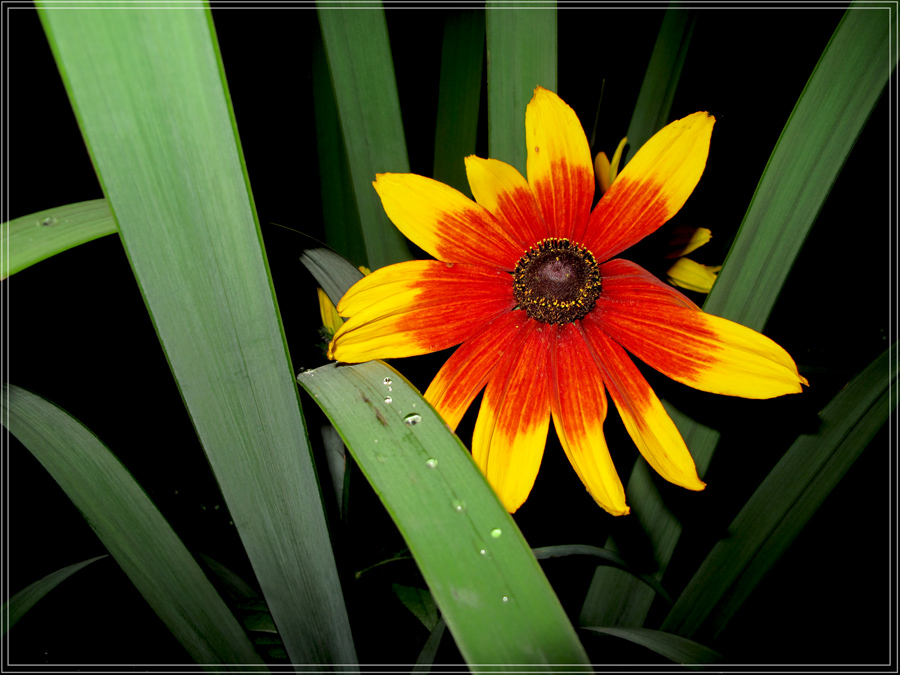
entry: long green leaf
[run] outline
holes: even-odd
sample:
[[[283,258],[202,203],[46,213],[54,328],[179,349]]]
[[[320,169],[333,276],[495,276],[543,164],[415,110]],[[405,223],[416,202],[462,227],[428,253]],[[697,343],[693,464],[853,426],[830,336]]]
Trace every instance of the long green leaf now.
[[[643,81],[627,133],[631,150],[629,158],[669,121],[669,114],[696,20],[698,9],[686,9],[673,5],[666,11]]]
[[[209,10],[158,11],[150,8],[80,10],[43,4],[40,16],[104,190],[116,217],[124,246],[182,396],[292,660],[297,663],[355,662],[355,655],[296,386],[284,338]]]
[[[25,216],[0,224],[0,279],[4,279],[34,264],[73,247],[116,232],[117,227],[106,200],[98,199],[49,209]]]
[[[357,266],[369,266],[368,258],[345,145],[338,114],[327,60],[322,42],[318,41],[314,48],[312,72],[315,123],[323,222],[326,243]]]
[[[494,669],[515,668],[514,664],[584,664],[588,660],[558,600],[521,533],[494,494],[462,444],[419,393],[399,373],[381,361],[374,361],[357,365],[331,364],[299,374],[298,380],[328,416],[400,530],[465,660],[471,664],[497,664]]]
[[[59,484],[148,603],[193,658],[200,664],[262,664],[242,629],[191,555],[142,489],[106,446],[78,421],[56,406],[21,388],[5,385],[2,398],[2,414],[10,432],[20,440]]]
[[[0,629],[0,636],[4,635],[12,627],[41,599],[60,584],[78,571],[90,564],[108,556],[104,554],[67,566],[56,571],[31,584],[17,593],[0,608],[0,621],[3,625]]]
[[[624,639],[647,648],[674,662],[684,664],[701,664],[714,663],[723,660],[721,654],[709,648],[681,636],[661,631],[642,628],[594,627],[584,627],[583,630],[587,630],[595,633],[606,634]]]
[[[662,629],[690,637],[700,634],[717,636],[766,574],[771,569],[849,468],[887,421],[897,404],[896,382],[898,365],[889,352],[885,352],[845,387],[820,414],[820,430],[814,435],[805,435],[798,438],[756,491],[693,577],[664,622]]]
[[[557,11],[555,2],[541,2],[524,7],[510,7],[501,2],[488,1],[486,14],[489,157],[507,162],[526,175],[525,111],[537,85],[557,92]]]
[[[433,178],[457,189],[472,198],[466,174],[464,158],[475,153],[485,42],[485,19],[483,10],[463,10],[448,18],[444,31],[441,58],[440,83],[435,138]]]
[[[703,309],[761,331],[784,282],[821,207],[894,68],[897,56],[888,40],[891,13],[851,6],[838,26],[805,87],[773,151],[718,280]],[[637,581],[611,568],[598,568],[580,618],[581,624],[641,626],[654,596]],[[681,524],[665,507],[645,463],[640,459],[625,489],[633,511],[649,528],[661,579],[681,534]],[[719,434],[667,406],[689,447],[702,477],[713,455]]]
[[[318,15],[327,58],[357,206],[369,264],[372,269],[409,259],[410,255],[405,239],[387,217],[372,184],[377,173],[394,172],[405,173],[410,171],[384,11],[378,2],[361,7],[341,8],[320,4]]]

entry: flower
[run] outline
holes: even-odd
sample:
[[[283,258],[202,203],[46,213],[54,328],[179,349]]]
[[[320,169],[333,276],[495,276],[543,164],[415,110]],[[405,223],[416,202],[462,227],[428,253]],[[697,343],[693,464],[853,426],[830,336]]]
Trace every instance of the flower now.
[[[347,320],[330,344],[329,357],[346,362],[417,355],[460,345],[439,371],[424,395],[453,430],[477,394],[485,389],[472,440],[472,456],[509,512],[514,512],[527,499],[537,475],[551,418],[570,462],[595,501],[612,515],[628,514],[623,486],[611,460],[603,434],[608,392],[634,442],[649,464],[668,481],[694,491],[704,488],[687,447],[661,403],[626,351],[673,379],[708,392],[755,398],[767,398],[801,391],[804,380],[787,352],[768,338],[748,328],[701,311],[692,301],[630,261],[614,257],[668,221],[688,199],[705,167],[714,118],[702,111],[668,125],[641,148],[593,210],[594,176],[588,143],[576,114],[557,95],[539,86],[526,110],[527,179],[505,162],[469,156],[464,161],[475,202],[442,183],[415,174],[378,174],[374,186],[389,217],[406,236],[437,259],[405,262],[383,268],[352,286],[337,306]]]
[[[336,308],[328,296],[322,288],[317,288],[317,292],[319,304],[320,315],[322,322],[322,326],[319,330],[320,335],[323,339],[327,352],[327,345],[332,339],[334,335],[344,322],[338,313]],[[365,277],[372,273],[366,266],[359,266],[358,269]]]
[[[666,273],[669,283],[682,288],[701,293],[709,293],[722,266],[707,266],[684,257],[709,242],[712,237],[711,231],[707,228],[696,228],[684,226],[679,226],[674,229],[670,243],[674,248],[666,255],[666,259],[677,258],[676,262],[670,266]]]
[[[673,285],[700,293],[709,293],[722,266],[709,266],[701,264],[687,258],[679,258],[666,272],[668,280]]]

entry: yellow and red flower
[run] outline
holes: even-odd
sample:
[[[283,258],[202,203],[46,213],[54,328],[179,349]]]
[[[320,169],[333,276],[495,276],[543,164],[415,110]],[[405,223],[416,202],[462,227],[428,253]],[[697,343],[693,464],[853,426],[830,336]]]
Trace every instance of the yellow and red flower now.
[[[640,452],[663,478],[691,490],[704,489],[690,454],[671,418],[625,350],[671,378],[707,392],[763,399],[801,391],[804,380],[787,352],[767,337],[741,325],[702,312],[694,303],[632,262],[614,257],[660,227],[681,208],[698,182],[706,164],[714,118],[702,111],[668,125],[641,148],[593,209],[594,171],[586,136],[574,111],[553,93],[538,86],[526,112],[527,180],[512,166],[497,160],[466,157],[466,169],[475,202],[448,186],[415,174],[379,174],[374,184],[388,216],[405,235],[437,259],[399,263],[378,270],[353,286],[339,303],[338,312],[349,320],[335,333],[328,357],[346,362],[424,354],[460,345],[440,370],[424,395],[454,430],[478,392],[485,390],[472,441],[473,457],[508,510],[513,513],[527,498],[537,477],[551,417],[568,458],[595,501],[614,516],[628,513],[623,487],[611,460],[602,429],[607,410],[607,390]]]

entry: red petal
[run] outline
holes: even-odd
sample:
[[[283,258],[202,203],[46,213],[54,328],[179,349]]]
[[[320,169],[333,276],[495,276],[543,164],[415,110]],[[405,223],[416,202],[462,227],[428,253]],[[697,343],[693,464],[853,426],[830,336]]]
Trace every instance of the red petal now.
[[[461,345],[445,363],[429,386],[424,395],[451,428],[455,430],[466,410],[485,384],[506,353],[518,354],[524,337],[521,327],[528,319],[524,312],[517,310],[503,314],[481,328]]]
[[[623,487],[609,453],[603,432],[607,404],[601,373],[587,344],[579,322],[558,326],[558,335],[552,354],[552,366],[555,377],[551,401],[552,414],[556,430],[567,456],[587,489],[598,504],[613,515],[623,515],[629,512]]]
[[[549,394],[549,343],[551,329],[529,318],[522,326],[524,341],[519,351],[507,352],[492,374],[486,388],[473,437],[472,450],[474,459],[508,511],[513,512],[527,499],[536,478],[545,446],[550,417]]]

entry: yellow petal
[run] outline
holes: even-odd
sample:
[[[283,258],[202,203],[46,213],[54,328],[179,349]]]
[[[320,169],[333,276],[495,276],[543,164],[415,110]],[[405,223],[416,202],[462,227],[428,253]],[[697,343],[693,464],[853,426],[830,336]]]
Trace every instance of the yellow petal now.
[[[326,293],[321,288],[317,288],[320,312],[322,323],[332,335],[340,328],[343,322],[334,305],[328,297]]]
[[[526,336],[519,353],[508,353],[494,371],[486,388],[474,431],[472,445],[473,458],[508,511],[515,512],[528,497],[537,476],[546,442],[550,416],[548,379],[549,354],[548,329],[529,318],[523,327]]]
[[[594,210],[583,242],[599,262],[605,261],[636,243],[668,221],[684,204],[698,183],[706,164],[714,118],[705,112],[698,112],[668,125],[650,139],[618,175],[615,181]]]
[[[511,276],[505,272],[480,266],[449,264],[432,260],[405,262],[379,269],[359,281],[347,292],[338,305],[339,313],[349,318],[336,333],[329,347],[329,358],[351,363],[380,358],[403,357],[433,352],[460,344],[485,324],[514,307]]]
[[[554,93],[538,86],[526,110],[527,170],[528,180],[552,237],[574,238],[578,240],[586,228],[594,193],[594,178],[590,150],[585,134],[575,112]]]
[[[474,202],[458,191],[435,180],[413,174],[389,174],[377,174],[374,186],[390,219],[404,235],[437,259],[449,263],[483,264],[502,269],[512,270],[523,253],[522,245],[511,238],[489,211]]]
[[[695,464],[677,428],[644,377],[621,347],[614,342],[593,324],[585,323],[585,333],[603,370],[604,381],[617,408],[624,425],[644,458],[666,480],[687,489],[698,491],[704,489],[705,485],[698,477]]]
[[[717,273],[721,270],[722,266],[708,266],[697,263],[687,258],[680,258],[666,271],[669,282],[676,286],[701,293],[709,293],[717,277]]]
[[[572,323],[559,326],[555,347],[551,354],[554,385],[551,396],[552,418],[559,438],[569,460],[584,485],[597,503],[611,515],[623,515],[629,513],[623,486],[610,456],[603,432],[607,406],[602,376],[595,362],[579,324]]]
[[[529,248],[535,243],[549,236],[549,231],[543,220],[528,183],[514,167],[502,161],[468,156],[465,160],[467,176],[473,194],[477,203],[485,208],[498,220],[502,223],[506,232],[519,242],[525,249]]]
[[[668,259],[674,258],[687,255],[709,242],[712,238],[711,231],[707,228],[696,228],[685,226],[677,226],[674,231],[669,244],[676,248],[665,256]]]
[[[609,188],[611,184],[610,177],[610,162],[605,152],[600,151],[596,156],[594,162],[594,169],[596,181],[601,194],[605,193]]]

